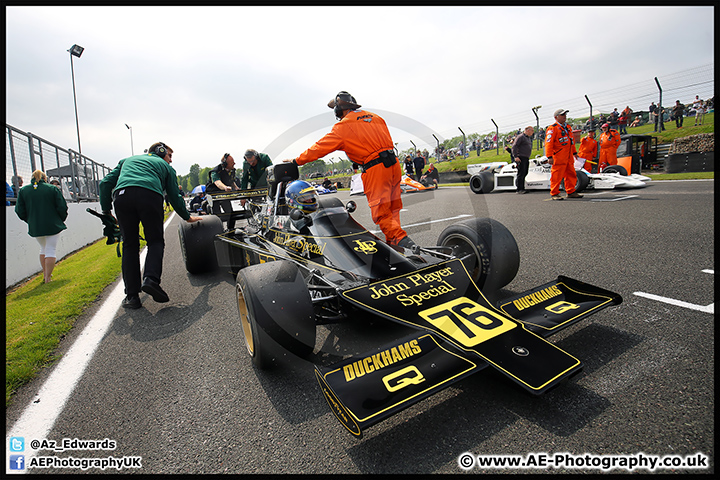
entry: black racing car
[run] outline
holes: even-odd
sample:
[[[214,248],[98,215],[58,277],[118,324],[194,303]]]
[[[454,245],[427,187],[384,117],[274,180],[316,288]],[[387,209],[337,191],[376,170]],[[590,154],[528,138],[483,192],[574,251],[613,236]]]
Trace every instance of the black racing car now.
[[[446,227],[434,245],[407,250],[389,245],[351,218],[356,205],[352,201],[345,205],[335,197],[319,197],[317,210],[309,214],[287,206],[285,188],[299,176],[296,164],[278,164],[267,169],[268,189],[216,195],[222,200],[233,199],[236,210],[193,223],[182,223],[178,229],[187,271],[194,274],[220,267],[236,270],[236,291],[239,319],[254,366],[263,369],[303,359],[313,363],[319,384],[335,416],[354,435],[426,397],[490,365],[533,394],[541,394],[582,370],[581,362],[544,339],[603,308],[623,301],[616,293],[562,276],[551,282],[491,305],[486,294],[497,292],[513,280],[519,268],[519,250],[511,232],[499,222],[488,218],[473,218]],[[381,318],[407,327],[408,335],[364,352],[328,363],[319,361],[315,327],[359,318],[368,325]],[[230,216],[247,219],[248,226],[231,231],[223,229],[222,220]],[[246,199],[245,209],[240,207],[240,199]]]

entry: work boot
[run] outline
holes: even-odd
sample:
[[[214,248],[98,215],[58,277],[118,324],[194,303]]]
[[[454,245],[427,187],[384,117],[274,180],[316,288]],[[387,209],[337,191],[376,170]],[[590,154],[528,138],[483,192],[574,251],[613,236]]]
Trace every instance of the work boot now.
[[[125,308],[132,309],[137,309],[141,308],[142,305],[139,296],[135,295],[133,296],[129,296],[129,295],[124,298],[122,302],[122,306]]]
[[[569,198],[583,198],[583,195],[576,193],[578,192],[574,192],[566,196]]]
[[[408,236],[406,236],[398,242],[397,246],[407,249],[411,250],[414,254],[418,252],[419,248],[412,239]]]
[[[558,195],[552,195],[551,198],[553,200],[562,200],[565,198],[561,197],[558,193]]]
[[[169,301],[169,297],[160,286],[159,283],[149,277],[146,277],[143,282],[141,290],[151,295],[154,301],[160,303],[164,303]]]

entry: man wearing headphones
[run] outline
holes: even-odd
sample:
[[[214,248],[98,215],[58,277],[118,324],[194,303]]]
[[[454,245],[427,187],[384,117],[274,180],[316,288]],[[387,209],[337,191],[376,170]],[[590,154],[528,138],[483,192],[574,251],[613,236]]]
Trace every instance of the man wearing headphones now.
[[[253,149],[248,149],[245,153],[244,157],[245,161],[243,165],[243,172],[240,189],[267,187],[266,174],[265,174],[267,167],[273,165],[271,158],[266,153],[259,153]]]
[[[271,158],[266,153],[259,153],[253,149],[248,149],[244,155],[243,174],[242,174],[240,187],[243,191],[248,188],[258,188],[267,187],[266,172],[267,167],[273,165]],[[242,199],[241,204],[243,207],[246,203],[246,199]]]
[[[300,165],[316,160],[338,150],[344,151],[352,162],[360,167],[363,172],[361,177],[373,220],[385,235],[387,244],[412,249],[416,246],[401,226],[399,216],[402,205],[400,184],[402,171],[394,151],[394,145],[386,123],[380,116],[371,112],[361,110],[354,97],[342,90],[327,105],[333,110],[339,122],[335,124],[330,132],[294,160],[288,160]]]
[[[234,157],[226,152],[221,159],[221,163],[214,168],[209,173],[209,181],[206,187],[206,194],[211,194],[228,191],[239,190],[237,183]],[[217,209],[214,213],[229,213],[233,212],[231,200],[215,200],[213,203],[213,209]],[[235,226],[235,219],[229,218],[227,221],[227,227],[232,230]]]
[[[141,307],[139,294],[141,290],[151,295],[155,302],[168,302],[169,298],[160,285],[164,252],[164,201],[163,192],[167,193],[168,200],[179,216],[188,222],[198,221],[203,218],[190,215],[179,192],[176,172],[171,166],[173,149],[158,141],[150,147],[147,154],[132,156],[122,160],[118,164],[100,183],[100,204],[103,214],[112,215],[111,210],[113,206],[123,239],[122,272],[126,296],[122,303],[122,307],[136,309]],[[139,224],[142,223],[147,244],[147,256],[145,261],[142,284],[141,279],[139,251]]]

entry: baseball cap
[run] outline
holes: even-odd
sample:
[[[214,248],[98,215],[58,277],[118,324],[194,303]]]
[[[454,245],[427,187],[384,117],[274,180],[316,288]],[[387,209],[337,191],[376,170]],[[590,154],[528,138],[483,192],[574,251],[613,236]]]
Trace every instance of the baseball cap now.
[[[568,112],[569,112],[569,110],[563,109],[559,109],[555,111],[553,115],[554,117],[565,114]]]

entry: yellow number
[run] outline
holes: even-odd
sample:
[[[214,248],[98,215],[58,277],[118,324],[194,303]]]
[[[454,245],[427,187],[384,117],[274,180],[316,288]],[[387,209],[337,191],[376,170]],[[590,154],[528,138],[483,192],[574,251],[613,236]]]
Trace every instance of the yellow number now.
[[[472,347],[515,328],[517,324],[493,311],[482,306],[464,297],[462,297],[418,313],[421,317],[459,343],[467,347]]]

